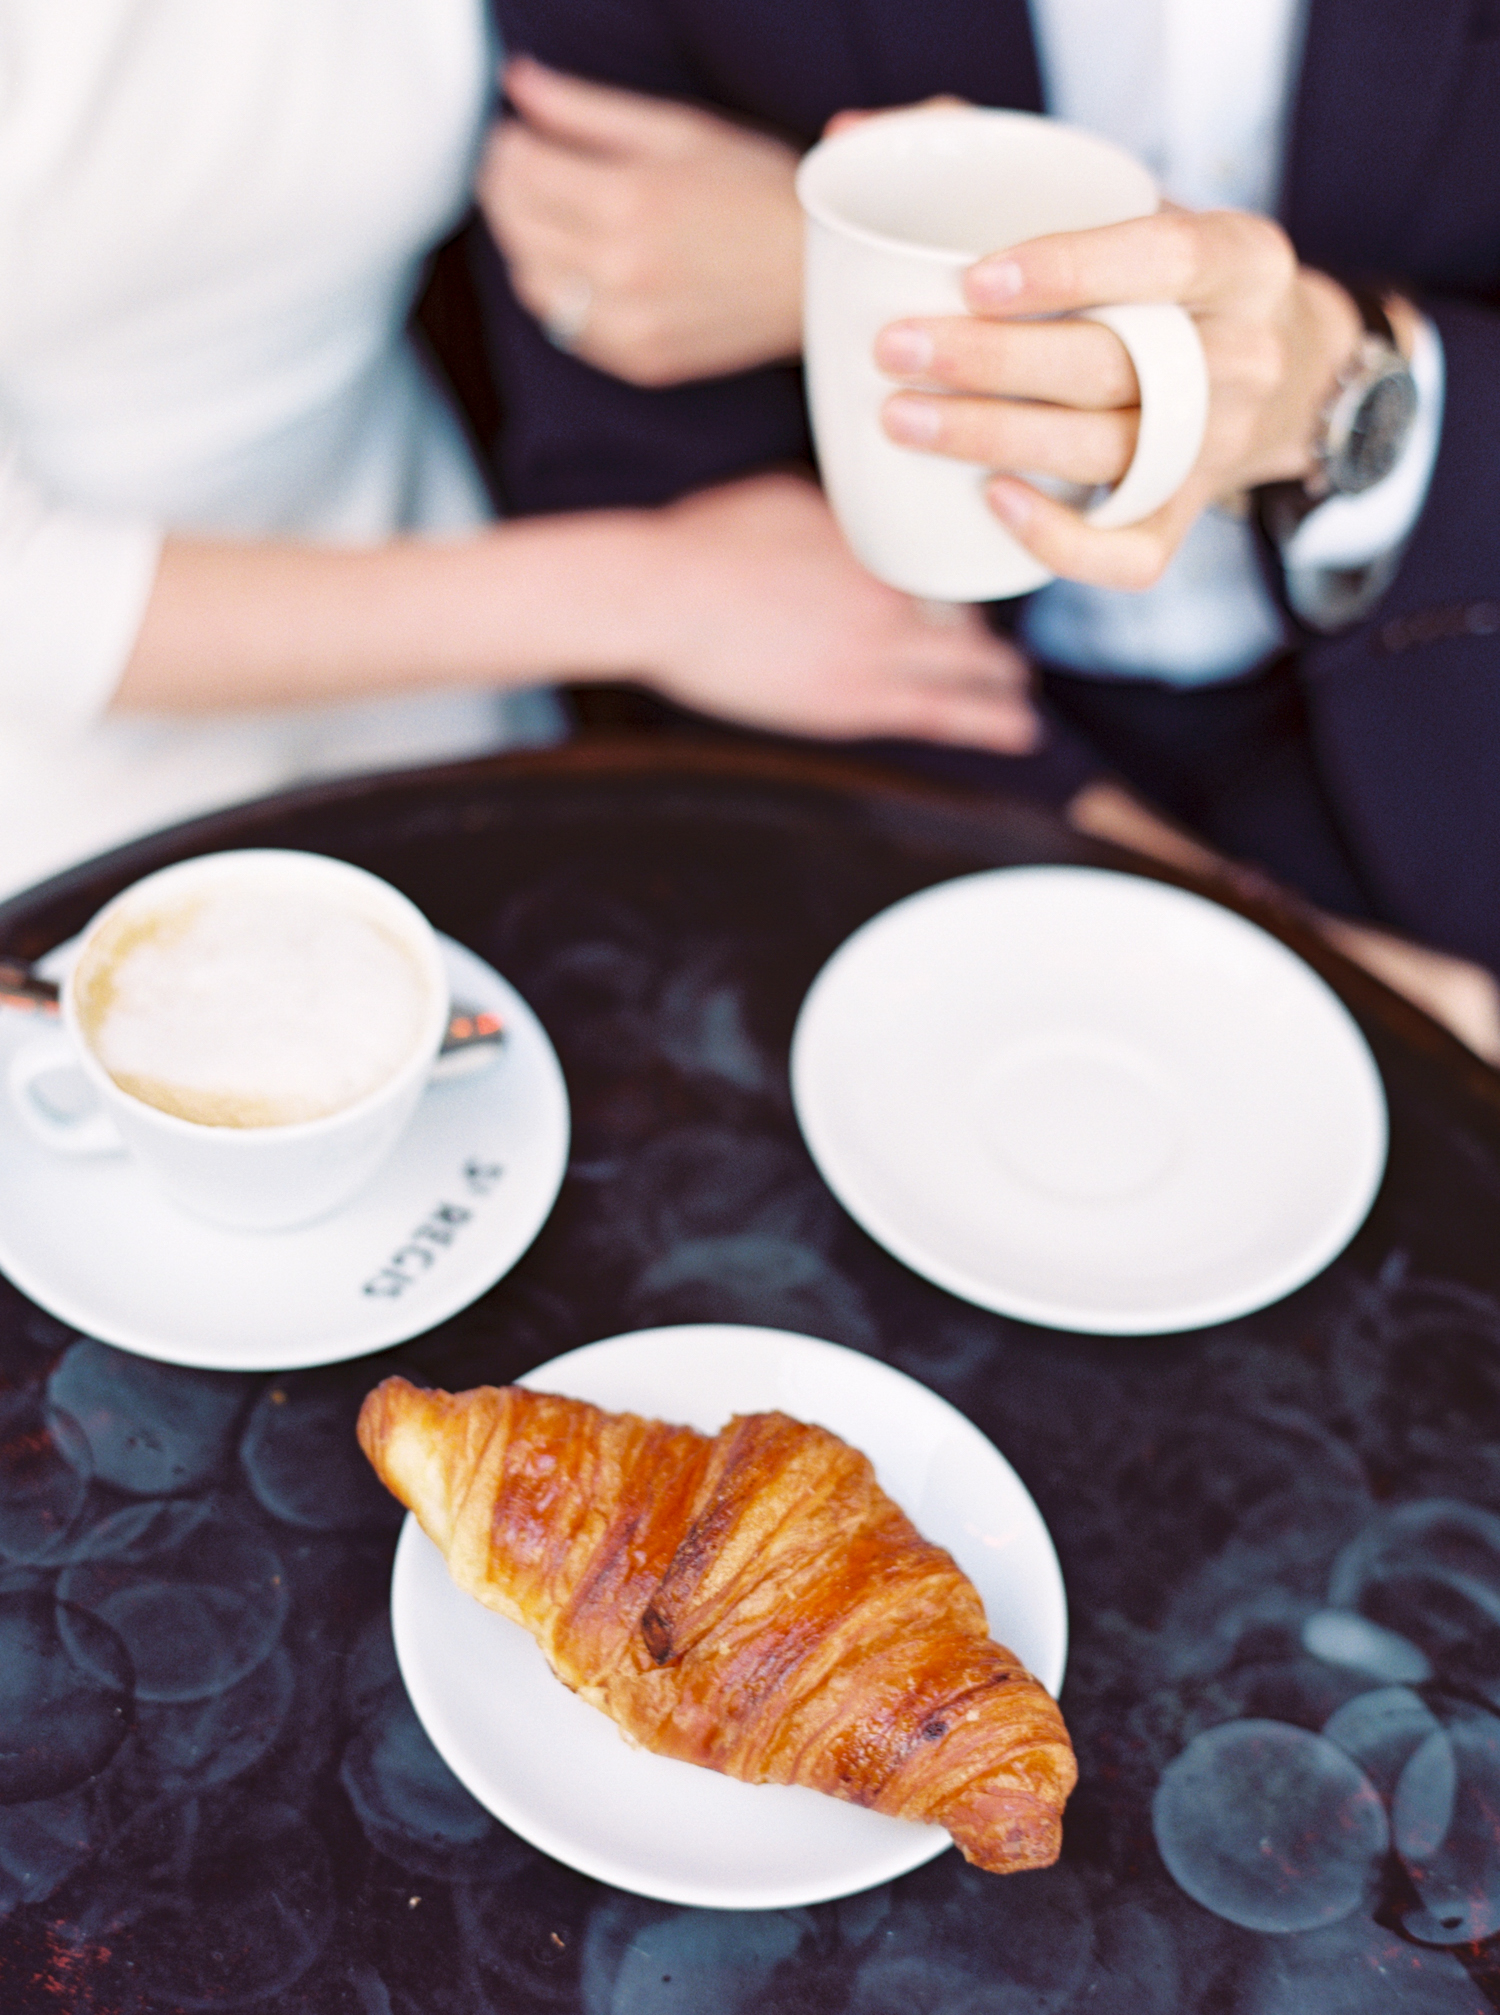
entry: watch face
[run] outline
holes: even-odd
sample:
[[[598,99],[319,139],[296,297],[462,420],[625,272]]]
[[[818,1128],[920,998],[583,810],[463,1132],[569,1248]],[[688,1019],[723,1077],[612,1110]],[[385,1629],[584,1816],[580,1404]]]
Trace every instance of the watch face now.
[[[1368,489],[1390,473],[1405,443],[1416,412],[1417,396],[1411,373],[1399,361],[1362,387],[1354,388],[1354,401],[1343,439],[1331,447],[1326,466],[1331,487],[1339,493],[1356,493]]]

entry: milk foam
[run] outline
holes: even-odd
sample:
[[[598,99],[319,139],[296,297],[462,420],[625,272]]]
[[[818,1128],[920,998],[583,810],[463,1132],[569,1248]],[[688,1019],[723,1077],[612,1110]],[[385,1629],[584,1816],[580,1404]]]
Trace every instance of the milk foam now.
[[[95,1055],[122,1089],[157,1108],[203,1124],[250,1128],[283,1125],[325,1117],[366,1097],[407,1063],[421,1034],[429,997],[423,970],[396,936],[350,907],[307,893],[229,886],[119,916],[92,946],[77,991],[80,1024]]]

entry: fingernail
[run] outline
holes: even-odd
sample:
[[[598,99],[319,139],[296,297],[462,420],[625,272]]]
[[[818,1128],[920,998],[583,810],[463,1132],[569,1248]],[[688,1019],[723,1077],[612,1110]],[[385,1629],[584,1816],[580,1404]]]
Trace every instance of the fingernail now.
[[[1024,276],[1018,263],[1009,259],[983,260],[968,270],[966,287],[971,299],[984,306],[999,306],[1008,302],[1021,291],[1024,284]]]
[[[895,324],[881,331],[875,343],[875,360],[882,369],[895,375],[916,375],[924,372],[931,363],[934,352],[933,340],[927,332],[913,325]]]
[[[917,446],[927,446],[935,441],[940,430],[940,416],[932,401],[898,394],[887,401],[882,412],[886,433],[900,443]]]
[[[1034,507],[1031,495],[1024,486],[1000,480],[990,483],[987,493],[991,507],[1004,522],[1016,529],[1024,528],[1033,517]]]

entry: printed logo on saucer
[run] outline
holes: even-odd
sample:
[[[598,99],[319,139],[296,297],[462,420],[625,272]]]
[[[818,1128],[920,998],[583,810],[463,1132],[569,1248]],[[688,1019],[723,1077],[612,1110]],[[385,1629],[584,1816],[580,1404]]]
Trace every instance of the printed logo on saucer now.
[[[373,1298],[396,1299],[420,1282],[477,1215],[467,1203],[439,1201],[375,1275],[363,1283],[361,1294]],[[481,1203],[488,1198],[505,1174],[504,1166],[472,1157],[463,1164],[460,1179],[468,1196]]]

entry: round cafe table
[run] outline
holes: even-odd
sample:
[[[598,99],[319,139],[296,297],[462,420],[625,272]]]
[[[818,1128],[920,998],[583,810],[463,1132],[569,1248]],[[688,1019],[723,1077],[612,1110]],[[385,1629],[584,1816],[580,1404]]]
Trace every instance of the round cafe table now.
[[[788,1094],[787,1047],[800,1000],[826,958],[860,923],[913,890],[987,866],[1064,861],[1151,869],[1077,837],[1044,813],[778,745],[631,736],[303,792],[182,827],[85,866],[0,908],[0,955],[39,956],[141,873],[199,851],[258,844],[324,850],[386,876],[522,991],[557,1046],[572,1103],[571,1161],[554,1213],[513,1272],[440,1328],[374,1357],[278,1376],[179,1369],[80,1336],[0,1280],[0,2005],[11,2015],[246,2009],[295,2015],[1178,2015],[1462,2015],[1500,2005],[1500,1080],[1416,1012],[1322,948],[1263,890],[1217,890],[1305,952],[1352,1007],[1382,1068],[1393,1123],[1388,1174],[1364,1229],[1319,1279],[1270,1309],[1193,1334],[1126,1339],[1059,1333],[983,1312],[908,1272],[840,1211],[803,1149]],[[948,1853],[889,1886],[812,1908],[713,1912],[646,1901],[559,1866],[488,1817],[439,1761],[407,1701],[393,1658],[387,1603],[398,1519],[352,1442],[361,1395],[390,1370],[451,1388],[504,1380],[599,1336],[701,1320],[764,1325],[827,1338],[891,1363],[959,1406],[1016,1466],[1057,1542],[1072,1634],[1063,1703],[1082,1769],[1056,1868],[1001,1880]]]

